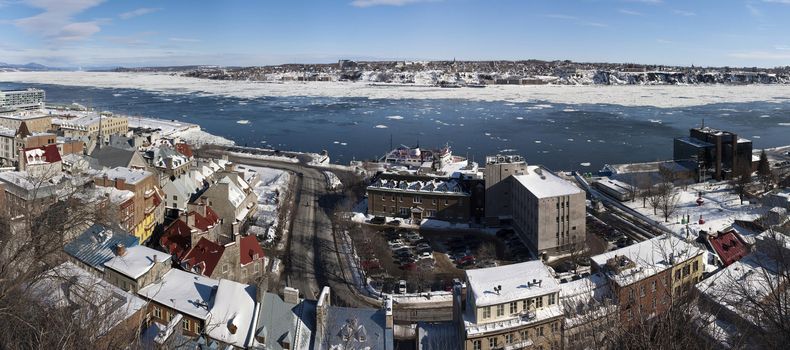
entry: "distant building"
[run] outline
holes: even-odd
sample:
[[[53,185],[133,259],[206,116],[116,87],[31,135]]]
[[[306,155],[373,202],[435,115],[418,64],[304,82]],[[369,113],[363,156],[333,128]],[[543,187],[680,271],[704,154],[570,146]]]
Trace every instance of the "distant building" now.
[[[462,349],[471,350],[516,349],[528,348],[541,349],[558,349],[561,345],[561,339],[563,310],[559,303],[560,287],[552,275],[551,271],[540,261],[528,262],[466,271],[467,288],[465,301],[461,299],[460,285],[455,287],[454,296],[454,318],[459,327],[459,338],[463,344]]]
[[[527,164],[521,156],[515,155],[498,155],[486,157],[486,163],[484,171],[485,185],[485,216],[489,224],[493,226],[497,225],[502,221],[508,221],[513,218],[512,195],[512,186],[510,176],[515,175],[521,175],[527,173]]]
[[[459,222],[469,222],[471,213],[471,195],[468,190],[464,189],[457,180],[441,180],[437,179],[425,180],[406,180],[395,177],[381,176],[367,187],[368,203],[368,213],[374,215],[407,218],[417,223],[426,218],[433,218],[446,221]]]
[[[677,138],[674,141],[673,159],[677,161],[684,160],[697,162],[702,181],[707,176],[711,176],[717,180],[730,179],[745,171],[750,173],[752,169],[752,141],[740,138],[735,133],[704,127],[690,129],[690,136]]]
[[[109,143],[111,135],[125,135],[128,131],[128,119],[125,117],[112,116],[105,113],[89,112],[76,117],[66,115],[60,116],[52,121],[54,127],[58,129],[63,136],[73,138],[87,137],[88,139],[96,141],[97,144],[105,145]]]
[[[106,168],[112,168],[121,167],[137,169],[147,169],[148,165],[140,153],[134,150],[128,150],[109,146],[105,146],[107,147],[95,148],[90,154],[91,157],[96,159],[99,165]]]
[[[127,190],[134,193],[133,218],[133,227],[122,227],[131,232],[143,242],[147,241],[153,233],[155,226],[163,221],[163,215],[157,215],[157,208],[163,205],[159,191],[157,179],[152,173],[144,170],[134,169],[123,167],[117,167],[112,169],[106,170],[97,175],[94,179],[96,185],[106,187],[114,187],[120,190]]]
[[[0,127],[3,127],[14,130],[18,130],[23,122],[27,125],[27,128],[30,133],[48,132],[52,127],[52,118],[48,113],[38,110],[32,110],[30,111],[26,111],[7,113],[0,113]]]
[[[526,173],[513,176],[511,195],[513,214],[512,225],[516,232],[533,252],[537,255],[547,254],[551,255],[577,251],[583,248],[586,237],[586,221],[585,192],[570,182],[538,166],[528,166]]]
[[[0,112],[7,111],[40,109],[44,108],[45,94],[45,90],[30,88],[23,90],[0,90]]]
[[[222,219],[222,235],[225,241],[233,241],[235,235],[239,234],[242,228],[255,213],[257,210],[257,196],[252,189],[241,176],[235,173],[224,173],[219,180],[205,191],[202,196],[206,198],[208,204]]]

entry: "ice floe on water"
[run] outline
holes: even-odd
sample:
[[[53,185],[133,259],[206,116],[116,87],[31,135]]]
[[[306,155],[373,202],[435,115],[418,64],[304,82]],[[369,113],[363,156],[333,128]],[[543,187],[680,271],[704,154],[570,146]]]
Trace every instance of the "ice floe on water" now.
[[[405,119],[402,116],[398,115],[391,115],[393,116],[389,116],[385,117],[388,119],[395,120],[400,120]]]
[[[525,118],[523,117],[516,117],[517,120],[522,120]]]
[[[534,143],[539,144],[543,141],[537,140],[535,140]]]
[[[374,128],[383,129],[389,128],[388,127],[388,126],[380,124],[376,125],[375,124]]]
[[[566,108],[561,111],[565,112],[575,112],[578,110],[571,108]]]
[[[608,104],[628,106],[653,106],[665,108],[694,106],[718,103],[739,103],[765,101],[772,102],[786,102],[790,96],[790,85],[767,84],[763,85],[742,85],[659,86],[639,85],[607,86],[589,85],[575,86],[537,85],[532,86],[508,85],[494,85],[479,89],[464,88],[456,89],[437,89],[433,87],[409,86],[375,87],[364,83],[344,82],[298,82],[273,83],[249,81],[226,81],[192,78],[162,73],[105,72],[1,72],[0,81],[9,82],[32,83],[122,89],[136,89],[171,94],[193,94],[209,96],[222,96],[242,99],[238,104],[245,104],[249,100],[262,97],[304,96],[309,97],[357,97],[373,99],[455,99],[489,101],[505,101],[512,103],[543,101],[547,102],[526,108],[553,108],[551,104]]]
[[[790,123],[778,123],[778,125],[783,126],[790,126]]]
[[[648,122],[655,123],[661,124],[662,122],[662,120],[656,119],[647,119],[650,121]]]
[[[583,162],[579,164],[582,166],[587,167],[591,166],[591,163],[589,162]]]
[[[250,121],[248,120],[237,120],[236,123],[239,124],[246,125],[250,124]]]
[[[763,115],[761,115],[760,118],[769,118],[772,116],[765,114]]]

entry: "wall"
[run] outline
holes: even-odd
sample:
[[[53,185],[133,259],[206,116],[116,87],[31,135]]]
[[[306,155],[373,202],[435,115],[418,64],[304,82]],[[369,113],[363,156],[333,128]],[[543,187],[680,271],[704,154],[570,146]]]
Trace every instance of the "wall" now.
[[[620,311],[620,320],[625,327],[630,327],[641,323],[654,315],[660,315],[667,311],[672,303],[670,273],[671,269],[667,269],[659,273],[645,278],[641,280],[626,286],[619,286],[613,283],[612,290],[617,299]]]
[[[368,210],[371,215],[411,218],[411,208],[418,207],[423,209],[422,218],[431,217],[429,210],[435,212],[435,218],[442,220],[457,222],[468,222],[470,218],[471,207],[469,195],[464,193],[418,192],[396,191],[371,187],[367,189],[368,197]],[[415,203],[416,199],[420,203]]]

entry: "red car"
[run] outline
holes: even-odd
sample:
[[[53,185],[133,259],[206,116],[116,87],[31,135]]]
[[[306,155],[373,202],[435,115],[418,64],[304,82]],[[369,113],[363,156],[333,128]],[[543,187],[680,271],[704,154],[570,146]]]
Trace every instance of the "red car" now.
[[[467,255],[456,260],[455,263],[458,265],[463,265],[474,264],[475,262],[475,257],[471,255]]]

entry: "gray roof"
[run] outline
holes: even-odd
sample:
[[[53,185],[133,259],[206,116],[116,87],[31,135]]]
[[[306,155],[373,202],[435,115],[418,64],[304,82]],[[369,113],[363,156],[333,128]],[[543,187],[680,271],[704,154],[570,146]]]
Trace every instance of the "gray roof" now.
[[[82,233],[75,239],[64,246],[64,251],[73,257],[80,261],[101,271],[105,270],[103,264],[114,257],[114,248],[119,242],[127,247],[137,246],[139,242],[138,238],[122,231],[109,229],[99,224],[94,224]]]
[[[313,349],[316,312],[316,306],[315,301],[311,301],[305,300],[298,304],[285,303],[278,294],[266,293],[263,298],[261,309],[259,313],[256,332],[256,336],[260,335],[264,335],[266,339],[266,349],[283,349],[279,341],[284,337],[288,337],[291,341],[291,349]]]
[[[339,346],[349,347],[353,344],[353,348],[365,348],[373,350],[390,350],[394,347],[393,340],[393,333],[391,329],[386,329],[386,316],[384,309],[357,308],[338,307],[332,306],[328,308],[327,317],[327,338],[323,340],[322,348],[331,348]]]
[[[109,146],[97,148],[89,155],[98,160],[99,164],[105,167],[111,168],[120,167],[127,167],[129,166],[134,155],[135,151],[122,149]]]
[[[432,350],[455,349],[462,348],[458,338],[458,333],[457,329],[452,322],[429,323],[425,322],[419,322],[417,325],[417,350]]]

